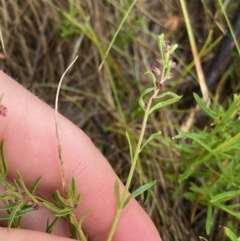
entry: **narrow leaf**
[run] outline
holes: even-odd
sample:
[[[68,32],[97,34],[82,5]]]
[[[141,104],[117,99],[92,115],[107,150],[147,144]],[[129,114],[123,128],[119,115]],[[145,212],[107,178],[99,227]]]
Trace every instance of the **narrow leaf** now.
[[[34,207],[30,206],[32,207],[28,207],[16,212],[14,216],[14,218],[15,218],[26,215],[27,214],[33,212],[31,211],[35,211]],[[10,219],[10,215],[12,214],[8,214],[6,215],[0,216],[0,220],[8,220]]]
[[[120,206],[120,188],[119,181],[120,180],[116,179],[114,187],[114,192],[117,204],[118,209]]]
[[[206,232],[208,236],[210,233],[211,228],[213,223],[212,214],[212,206],[210,205],[208,206],[207,215],[206,228]]]
[[[25,184],[23,179],[18,171],[16,171],[16,173],[18,177],[18,181],[21,186],[26,194],[28,196],[35,202],[37,202],[36,198],[28,191],[28,189]],[[17,186],[17,183],[16,184]]]
[[[34,193],[36,190],[41,180],[41,177],[39,177],[33,184],[30,189],[30,193],[33,194],[34,194]]]
[[[76,193],[76,185],[75,180],[76,179],[72,178],[71,183],[71,185],[69,185],[69,193],[71,198],[74,199],[75,199]]]
[[[154,74],[150,71],[148,71],[143,74],[150,76],[152,80],[154,88],[155,86],[156,88],[156,78]]]
[[[182,174],[180,176],[178,181],[179,181],[180,184],[182,182],[189,177],[192,173],[193,172],[192,168],[190,168]]]
[[[53,204],[46,201],[43,201],[42,203],[44,207],[56,214],[57,213],[58,213],[60,209],[53,205]]]
[[[0,207],[0,210],[6,210],[14,208],[17,204],[18,203],[11,203]]]
[[[212,151],[208,144],[206,143],[206,137],[204,137],[205,139],[201,138],[204,140],[199,139],[203,136],[202,135],[198,133],[194,133],[180,132],[178,137],[176,138],[180,137],[189,138],[193,140],[199,144],[203,147],[209,152],[213,152]]]
[[[82,198],[82,194],[80,194],[82,193],[78,194],[75,200],[76,200],[77,206],[76,208],[78,208],[79,204],[80,205]]]
[[[204,112],[208,115],[214,119],[215,118],[218,116],[218,113],[215,112],[208,107],[199,96],[195,93],[193,93],[194,99],[195,99],[197,103]]]
[[[82,223],[92,210],[90,209],[84,213],[81,217],[78,222],[78,226],[81,230]]]
[[[124,23],[129,16],[130,13],[137,1],[138,0],[133,0],[132,4],[131,4],[123,18],[118,27],[117,30],[116,30],[112,40],[111,41],[107,50],[99,67],[99,70],[101,70],[103,64],[112,46]]]
[[[175,98],[176,97],[182,97],[172,92],[165,92],[163,93],[162,93],[156,96],[155,99],[159,99],[164,98],[168,96]]]
[[[20,211],[22,207],[27,203],[24,202],[20,202],[22,203],[18,203],[11,211],[8,223],[8,229],[10,229],[10,227],[11,227],[14,220],[15,217],[16,219],[16,213]]]
[[[167,64],[167,68],[165,73],[164,80],[167,80],[169,76],[171,69],[171,65],[172,61],[170,59]]]
[[[150,87],[152,88],[148,88],[143,91],[139,99],[139,104],[144,111],[145,109],[145,101],[144,103],[143,97],[148,93],[154,90],[154,87]]]
[[[235,198],[239,196],[240,194],[240,190],[236,191],[230,191],[226,192],[216,195],[213,197],[212,198],[210,201],[211,203],[220,202],[224,202]]]
[[[172,104],[176,102],[181,99],[181,96],[177,96],[179,97],[174,97],[162,102],[160,102],[155,105],[150,109],[148,113],[149,113],[149,114],[158,109]]]
[[[176,49],[178,48],[178,44],[175,44],[171,46],[171,49],[169,53],[172,54],[173,54]]]
[[[53,200],[57,206],[57,207],[62,208],[64,207],[63,204],[59,199],[55,191],[52,195]]]
[[[155,138],[161,135],[163,133],[160,131],[158,132],[153,134],[145,141],[141,147],[140,151],[138,152],[141,152],[144,147],[151,141]]]
[[[130,157],[132,161],[133,159],[133,151],[131,142],[130,137],[127,131],[126,132],[126,137],[128,142],[130,153]]]
[[[163,47],[165,47],[164,34],[162,34],[158,36],[158,47],[160,52],[161,58],[163,58],[163,54],[164,56],[163,51]]]
[[[238,237],[229,229],[230,228],[224,227],[225,231],[227,237],[230,238],[231,241],[239,241],[240,239],[240,238],[236,238]]]
[[[127,207],[126,206],[130,201],[132,199],[138,196],[144,192],[149,189],[154,185],[155,185],[156,181],[151,181],[153,182],[150,182],[141,186],[134,191],[125,201],[123,205],[123,208]]]
[[[46,233],[51,233],[53,229],[56,224],[60,219],[60,217],[55,217],[55,218],[49,225],[49,219],[47,220],[47,224]]]
[[[72,210],[68,207],[64,208],[58,211],[55,215],[57,217],[67,216],[67,215],[71,214]]]
[[[65,204],[66,203],[66,199],[65,198],[61,196],[60,192],[57,190],[56,189],[56,193],[55,191],[57,197],[62,204]]]

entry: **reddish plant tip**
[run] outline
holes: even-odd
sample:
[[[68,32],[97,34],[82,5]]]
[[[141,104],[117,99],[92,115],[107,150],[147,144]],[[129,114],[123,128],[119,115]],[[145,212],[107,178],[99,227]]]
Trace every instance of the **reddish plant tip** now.
[[[3,105],[0,105],[0,115],[4,116],[4,118],[7,114],[7,107]]]
[[[160,70],[156,67],[154,67],[150,70],[152,70],[152,73],[156,74],[158,77],[160,74]]]
[[[160,91],[163,87],[163,82],[159,82],[157,85],[157,87]]]
[[[171,68],[175,68],[177,64],[175,63],[177,62],[172,62],[171,64]]]

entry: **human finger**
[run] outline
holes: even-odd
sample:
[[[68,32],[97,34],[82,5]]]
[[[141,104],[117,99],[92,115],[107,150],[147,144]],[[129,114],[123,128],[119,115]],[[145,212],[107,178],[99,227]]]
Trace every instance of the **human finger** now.
[[[57,189],[61,189],[60,169],[58,155],[54,122],[54,113],[52,109],[5,74],[0,71],[0,89],[4,95],[2,103],[7,107],[7,116],[1,116],[0,135],[0,139],[5,139],[5,151],[9,166],[9,176],[13,177],[16,169],[20,172],[26,183],[31,184],[40,176],[42,176],[40,190],[51,192]],[[75,177],[77,185],[77,191],[82,193],[83,198],[80,207],[77,211],[79,217],[90,208],[92,211],[86,219],[83,226],[90,239],[95,241],[106,240],[116,209],[116,201],[114,195],[114,184],[117,177],[107,161],[83,132],[63,116],[59,115],[58,123],[64,163],[66,179],[68,183],[72,177]],[[128,206],[124,209],[114,237],[114,241],[131,240],[161,240],[158,233],[151,220],[135,200],[132,200]]]

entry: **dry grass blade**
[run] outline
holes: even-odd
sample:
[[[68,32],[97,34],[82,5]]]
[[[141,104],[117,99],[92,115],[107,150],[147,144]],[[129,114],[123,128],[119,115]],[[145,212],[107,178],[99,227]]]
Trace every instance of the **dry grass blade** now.
[[[0,41],[3,51],[4,54],[6,54],[5,45],[4,44],[2,32],[1,27],[0,30]]]
[[[61,87],[62,82],[65,76],[68,71],[72,66],[75,62],[77,60],[78,56],[77,56],[67,68],[64,72],[60,80],[58,85],[57,90],[55,101],[55,128],[57,141],[58,151],[59,158],[61,170],[61,174],[62,186],[64,194],[67,195],[68,191],[66,187],[66,182],[65,178],[64,165],[62,157],[62,149],[59,135],[58,122],[58,107],[59,95]]]

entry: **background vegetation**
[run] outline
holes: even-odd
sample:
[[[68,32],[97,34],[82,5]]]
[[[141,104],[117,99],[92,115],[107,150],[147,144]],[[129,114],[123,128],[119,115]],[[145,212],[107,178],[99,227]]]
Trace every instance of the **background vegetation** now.
[[[1,0],[0,5],[1,26],[0,63],[2,69],[53,107],[57,84],[63,72],[76,55],[80,55],[77,62],[65,78],[60,97],[60,112],[86,132],[109,161],[121,180],[125,182],[130,165],[129,149],[125,134],[126,129],[130,134],[133,145],[137,143],[143,112],[138,105],[138,99],[143,89],[148,88],[151,84],[150,78],[143,73],[157,65],[155,59],[159,57],[159,53],[156,39],[159,34],[164,33],[167,40],[180,46],[173,56],[177,64],[171,79],[167,81],[164,90],[171,91],[183,96],[177,104],[163,109],[151,115],[147,128],[147,135],[162,130],[162,136],[152,141],[141,155],[135,174],[132,189],[136,189],[140,185],[153,180],[157,180],[156,185],[147,193],[141,196],[138,200],[155,223],[164,240],[199,240],[198,236],[202,236],[209,240],[225,240],[224,226],[229,227],[237,236],[239,231],[239,158],[238,115],[239,97],[232,94],[239,92],[240,64],[240,55],[234,48],[234,41],[230,38],[230,45],[223,45],[229,31],[226,15],[232,23],[236,39],[239,35],[240,27],[234,27],[238,20],[234,13],[240,12],[238,1],[202,0],[186,1],[189,18],[196,44],[191,46],[186,26],[187,19],[183,14],[180,0],[140,0],[136,1],[122,0],[107,0],[103,1],[89,0],[50,0],[32,1]],[[197,54],[200,58],[207,85],[211,91],[212,103],[207,106],[196,97],[204,112],[195,107],[196,102],[193,97],[193,92],[200,93],[199,76],[193,61],[192,49],[197,50]],[[124,17],[126,18],[105,61],[104,67],[99,72],[99,67],[106,51]],[[218,54],[225,48],[224,58]],[[178,135],[178,130],[186,131]]]

